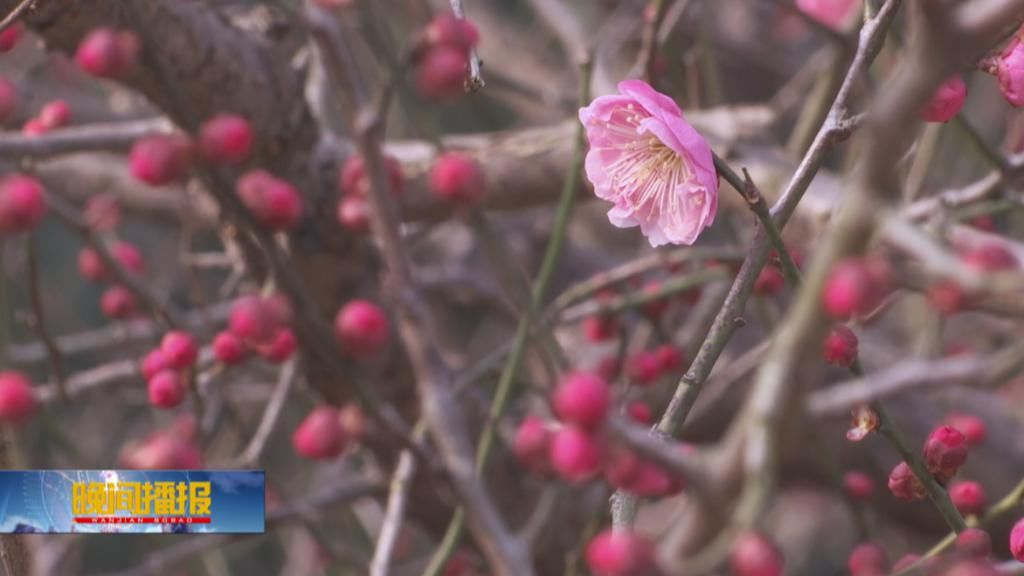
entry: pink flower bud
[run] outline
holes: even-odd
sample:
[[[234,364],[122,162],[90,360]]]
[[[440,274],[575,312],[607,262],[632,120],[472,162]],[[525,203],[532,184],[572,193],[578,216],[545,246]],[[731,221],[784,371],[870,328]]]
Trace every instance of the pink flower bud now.
[[[626,376],[630,381],[638,386],[645,387],[654,384],[662,375],[661,365],[657,357],[653,352],[647,351],[641,351],[626,357],[625,372]]]
[[[247,355],[247,350],[243,342],[232,333],[227,331],[219,333],[214,339],[212,344],[213,354],[218,361],[226,365],[234,365],[244,360]]]
[[[595,343],[608,341],[618,335],[619,325],[615,317],[604,313],[588,316],[583,320],[582,325],[584,336],[588,342]]]
[[[870,499],[874,493],[875,481],[867,474],[860,471],[853,470],[844,474],[843,479],[843,485],[846,492],[852,500],[863,501]]]
[[[967,528],[958,535],[955,542],[955,548],[958,553],[962,555],[979,559],[984,559],[991,555],[992,549],[992,543],[991,538],[987,532],[978,528]]]
[[[45,214],[48,206],[44,190],[38,181],[31,177],[19,174],[11,174],[0,180],[0,235],[10,235],[26,232],[34,229]]]
[[[15,86],[4,77],[0,77],[0,123],[4,122],[11,117],[15,110],[17,103],[17,92]]]
[[[824,358],[827,363],[844,367],[850,367],[858,356],[858,340],[855,334],[846,325],[837,325],[832,327],[824,342]]]
[[[645,425],[651,424],[653,421],[653,415],[650,407],[642,401],[634,401],[629,404],[626,409],[627,416],[634,422],[638,424]]]
[[[926,106],[920,111],[920,117],[924,122],[944,123],[948,122],[956,116],[963,106],[967,96],[967,88],[962,78],[957,75],[950,78],[939,87]]]
[[[730,556],[730,565],[733,576],[781,576],[783,572],[783,557],[777,548],[760,534],[753,532],[747,532],[739,536],[733,544]]]
[[[654,356],[657,361],[662,372],[670,373],[680,370],[684,365],[684,357],[682,351],[671,344],[662,344],[654,350]]]
[[[231,114],[218,114],[203,124],[200,130],[198,142],[198,147],[201,157],[208,162],[216,164],[238,164],[244,162],[249,156],[253,142],[253,136],[252,129],[248,121],[244,117]]]
[[[1024,519],[1020,519],[1014,525],[1010,533],[1009,546],[1011,553],[1016,560],[1020,562],[1024,562]]]
[[[48,103],[43,106],[38,116],[39,122],[48,130],[66,126],[71,121],[71,111],[69,105],[63,100],[56,100]]]
[[[24,31],[24,24],[20,21],[16,21],[9,26],[0,33],[0,53],[8,52],[14,48]]]
[[[1002,52],[997,62],[996,73],[1002,93],[1008,102],[1015,107],[1024,107],[1024,47],[1019,39],[1015,38]]]
[[[151,351],[144,357],[140,369],[143,376],[147,381],[153,378],[156,374],[165,370],[169,369],[169,365],[162,351],[158,348]]]
[[[883,549],[877,544],[870,542],[865,542],[854,548],[848,558],[847,565],[851,576],[883,576],[887,573],[888,559]]]
[[[97,28],[88,34],[81,42],[76,52],[75,59],[79,67],[85,72],[94,76],[106,78],[116,78],[128,72],[135,64],[138,57],[139,47],[139,38],[131,31],[118,31],[108,28]]]
[[[289,329],[281,329],[277,333],[271,343],[256,348],[256,352],[264,359],[271,363],[278,364],[282,363],[291,358],[297,348],[297,341],[293,331]]]
[[[771,296],[778,293],[784,287],[785,281],[781,271],[774,265],[768,264],[762,268],[754,284],[754,293],[763,296]]]
[[[130,317],[136,314],[138,310],[138,302],[134,293],[122,286],[113,286],[104,291],[101,297],[101,308],[103,312],[108,318],[115,319],[122,319]]]
[[[192,144],[186,136],[179,134],[147,136],[135,142],[129,154],[129,166],[131,174],[141,182],[154,186],[159,186],[169,184],[185,176],[191,166],[192,160]]]
[[[273,176],[264,170],[258,169],[244,174],[236,183],[236,193],[258,223],[274,232],[294,229],[302,219],[304,207],[302,199],[297,190],[289,183]]]
[[[321,406],[313,410],[302,422],[293,435],[293,445],[297,453],[306,458],[317,460],[328,460],[336,458],[345,450],[347,442],[341,427],[338,411],[330,406]]]
[[[941,573],[941,576],[999,576],[1003,573],[989,562],[985,560],[967,559],[962,559],[945,568]],[[924,566],[922,573],[927,575],[936,574],[935,569],[942,564],[935,558],[931,558]]]
[[[966,438],[959,430],[947,425],[935,429],[926,440],[923,449],[923,454],[927,468],[940,482],[944,482],[952,478],[967,459],[968,454]]]
[[[840,29],[851,20],[852,15],[859,3],[855,0],[797,0],[796,4],[799,9],[812,18],[824,25],[836,30]]]
[[[601,425],[604,421],[610,402],[610,392],[607,383],[595,374],[583,372],[575,372],[565,375],[554,392],[552,403],[555,414],[564,422],[574,424],[586,429],[592,429]]]
[[[28,119],[22,129],[23,136],[36,136],[47,133],[50,130],[37,118]]]
[[[31,382],[23,374],[13,371],[0,372],[0,422],[17,424],[25,421],[31,417],[35,410],[36,404]]]
[[[957,282],[950,280],[939,280],[928,286],[926,293],[928,301],[932,308],[944,315],[952,315],[961,311],[967,302],[967,296],[963,288]]]
[[[854,258],[841,261],[833,269],[827,279],[823,295],[823,305],[826,312],[835,320],[847,320],[854,314],[866,314],[881,304],[889,290],[889,267],[884,261],[872,259],[863,260]]]
[[[520,424],[516,432],[512,445],[513,452],[522,465],[535,473],[542,474],[547,472],[550,467],[548,457],[553,434],[548,425],[542,419],[532,416],[527,416]]]
[[[290,310],[286,301],[281,300],[279,304],[275,304],[276,299],[257,296],[245,296],[236,301],[232,307],[228,320],[229,332],[249,346],[260,346],[272,343],[280,329],[290,322]]]
[[[366,173],[365,160],[361,154],[353,154],[347,158],[339,173],[339,186],[342,193],[346,195],[359,195],[364,196],[368,194],[371,185],[370,178]],[[400,161],[391,156],[384,154],[383,159],[384,168],[393,194],[401,194],[404,186],[404,177]]]
[[[364,195],[350,194],[342,197],[337,206],[336,216],[339,223],[345,230],[355,234],[365,234],[370,228],[370,207],[367,199]]]
[[[464,86],[468,67],[468,57],[465,52],[455,48],[443,46],[428,49],[419,61],[416,68],[416,87],[425,98],[436,101],[450,101],[456,99],[465,92]]]
[[[984,441],[987,435],[987,428],[985,422],[979,417],[972,414],[957,412],[951,412],[944,418],[944,423],[953,427],[963,433],[969,446],[975,446]]]
[[[167,469],[193,469],[201,467],[201,455],[194,445],[165,431],[155,433],[143,442],[129,445],[122,453],[120,459],[124,468],[135,469],[162,470]]]
[[[480,38],[477,29],[469,20],[456,18],[452,13],[443,13],[434,17],[424,29],[423,42],[429,46],[447,46],[467,52],[478,44]]]
[[[654,549],[652,544],[640,535],[628,532],[618,532],[610,530],[606,530],[592,539],[586,548],[586,559],[587,565],[594,574],[602,576],[640,576],[650,573],[654,567]]]
[[[176,370],[183,370],[192,366],[196,361],[198,357],[198,349],[192,336],[186,332],[180,331],[173,331],[166,333],[162,340],[160,349],[167,362],[169,368]]]
[[[978,515],[985,511],[986,503],[986,495],[984,489],[979,483],[972,481],[961,481],[952,485],[949,489],[949,496],[952,502],[959,512],[964,516],[973,515]]]
[[[960,250],[960,257],[966,265],[982,272],[989,272],[1012,271],[1019,268],[1019,263],[1015,255],[1001,242],[989,242]]]
[[[906,462],[901,462],[891,471],[888,481],[888,486],[893,495],[900,500],[909,501],[922,500],[925,496],[925,489]]]
[[[154,375],[147,383],[149,402],[155,407],[169,409],[180,405],[185,397],[187,388],[182,373],[170,370],[165,370]]]
[[[580,483],[595,477],[601,470],[604,458],[604,447],[601,439],[573,426],[564,426],[555,433],[551,443],[549,456],[551,465],[554,471],[566,481],[573,484]]]
[[[483,195],[485,188],[485,178],[481,167],[474,158],[455,152],[448,152],[438,157],[432,166],[429,177],[430,188],[436,198],[445,202],[475,202]]]
[[[335,318],[334,328],[336,337],[346,353],[355,358],[364,359],[377,355],[386,348],[390,340],[390,323],[387,317],[377,305],[369,301],[358,299],[349,302],[340,309]]]

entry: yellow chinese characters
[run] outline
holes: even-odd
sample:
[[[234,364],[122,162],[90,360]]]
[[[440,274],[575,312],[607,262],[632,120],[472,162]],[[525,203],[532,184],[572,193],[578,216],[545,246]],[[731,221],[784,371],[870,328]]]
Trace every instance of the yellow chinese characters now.
[[[114,516],[122,513],[133,516],[156,515],[161,516],[194,516],[211,516],[211,487],[209,481],[195,482],[181,482],[159,481],[152,482],[74,482],[72,489],[72,510],[74,516]]]

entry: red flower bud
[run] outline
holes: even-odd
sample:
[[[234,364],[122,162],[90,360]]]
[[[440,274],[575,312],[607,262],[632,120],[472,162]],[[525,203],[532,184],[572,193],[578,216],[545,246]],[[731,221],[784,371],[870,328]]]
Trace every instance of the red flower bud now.
[[[170,370],[165,370],[154,375],[147,383],[149,402],[155,407],[169,409],[180,405],[185,397],[187,388],[182,373]]]
[[[827,363],[845,367],[851,366],[858,356],[858,340],[854,332],[844,325],[836,325],[831,329],[824,342],[824,357]]]
[[[180,331],[173,331],[166,333],[162,340],[160,349],[167,362],[169,368],[177,370],[183,370],[192,366],[196,361],[198,357],[198,349],[192,336],[186,332]]]
[[[730,556],[730,565],[733,576],[781,576],[783,572],[783,558],[778,549],[770,542],[758,533],[748,532],[739,536],[733,544]]]
[[[272,363],[279,364],[288,360],[294,353],[297,347],[297,341],[293,331],[289,329],[281,329],[277,333],[271,343],[256,348],[257,353],[264,359]]]
[[[985,510],[986,504],[986,495],[984,489],[979,483],[972,481],[961,481],[952,485],[948,491],[950,499],[959,512],[964,516],[981,514]]]
[[[960,75],[955,75],[939,86],[929,103],[921,110],[920,117],[924,122],[945,123],[953,119],[959,112],[963,106],[967,96],[967,87]]]
[[[48,103],[43,106],[38,116],[39,122],[48,130],[65,126],[71,121],[71,111],[69,106],[64,100],[56,100]]]
[[[215,116],[202,125],[199,135],[198,144],[199,154],[208,162],[218,164],[238,164],[244,162],[249,156],[253,142],[253,136],[252,129],[247,119],[238,115],[228,114],[220,114]]]
[[[106,232],[111,231],[117,227],[120,221],[120,210],[115,196],[105,193],[101,193],[89,197],[85,204],[83,211],[83,215],[86,222],[93,230],[100,232]]]
[[[302,199],[297,190],[289,183],[275,177],[264,170],[258,169],[246,173],[236,183],[236,193],[258,223],[272,231],[284,231],[294,229],[302,219],[304,209]]]
[[[1024,107],[1024,46],[1019,39],[1015,38],[1005,47],[997,62],[996,73],[1001,91],[1008,102],[1015,107]]]
[[[640,351],[630,356],[626,359],[625,370],[626,375],[629,380],[638,386],[646,387],[651,385],[657,381],[662,374],[661,365],[658,358],[653,352],[647,351]]]
[[[626,411],[628,417],[633,421],[642,425],[647,425],[653,423],[653,415],[650,407],[642,401],[634,401],[627,406]]]
[[[369,177],[366,173],[365,160],[361,154],[353,154],[347,158],[339,173],[339,186],[342,193],[346,195],[359,195],[364,196],[368,194],[371,185]],[[384,155],[383,160],[384,168],[393,194],[400,194],[404,187],[404,178],[401,163],[392,156]]]
[[[147,381],[151,379],[158,373],[170,368],[169,367],[167,360],[162,351],[158,348],[151,351],[144,357],[140,369],[143,376]]]
[[[664,344],[654,349],[654,354],[662,372],[674,372],[684,367],[684,357],[682,351],[678,348],[670,344]]]
[[[545,474],[550,468],[548,457],[553,435],[551,428],[542,419],[532,416],[527,416],[520,424],[516,432],[512,445],[513,452],[522,465],[537,474]]]
[[[108,318],[115,319],[122,319],[130,317],[136,314],[138,310],[138,302],[134,293],[122,286],[112,286],[103,293],[101,299],[101,308],[103,312]]]
[[[583,318],[582,327],[586,340],[593,343],[605,342],[615,337],[618,333],[619,324],[613,316],[606,314],[596,314]]]
[[[116,78],[126,73],[135,65],[139,50],[139,39],[132,31],[118,31],[108,28],[97,28],[88,34],[79,45],[75,57],[76,62],[82,70],[94,76],[108,78]]]
[[[925,497],[925,489],[906,462],[901,462],[891,471],[888,481],[888,486],[893,495],[900,500],[911,501],[920,500]]]
[[[929,285],[926,294],[928,301],[932,308],[944,315],[952,315],[960,312],[963,308],[967,301],[967,296],[963,288],[957,283],[951,280],[940,280]]]
[[[370,207],[367,198],[362,195],[350,194],[341,198],[338,204],[336,215],[338,221],[341,226],[348,231],[357,234],[362,234],[367,232],[370,228],[369,213]]]
[[[1019,268],[1019,261],[1012,251],[1003,243],[992,242],[962,249],[959,255],[965,265],[983,272],[1013,271]]]
[[[293,445],[297,453],[306,458],[318,460],[328,460],[336,458],[345,450],[347,442],[341,426],[338,411],[332,407],[322,406],[313,410],[302,422],[293,435]]]
[[[955,412],[946,415],[944,422],[960,431],[965,437],[969,446],[974,446],[979,444],[984,441],[987,435],[987,428],[984,421],[979,417],[972,414]]]
[[[31,382],[23,374],[13,371],[0,372],[0,421],[7,423],[22,423],[31,417],[35,410],[36,404]]]
[[[884,551],[879,545],[869,542],[861,544],[854,548],[849,557],[847,563],[851,576],[884,576],[887,572],[888,560]]]
[[[447,152],[436,159],[431,169],[429,177],[430,188],[436,198],[445,202],[470,203],[477,201],[483,194],[485,190],[485,178],[481,167],[476,160],[466,155],[455,152]]]
[[[958,535],[955,542],[955,549],[959,554],[979,559],[984,559],[991,555],[992,549],[992,545],[991,538],[987,532],[978,528],[967,528]]]
[[[595,477],[601,470],[604,458],[604,447],[600,438],[573,426],[564,426],[555,433],[551,443],[549,455],[551,466],[557,474],[569,483],[580,483]]]
[[[600,576],[641,576],[651,573],[654,568],[654,549],[652,544],[643,537],[633,533],[606,530],[591,540],[586,549],[586,561],[588,566],[593,573]]]
[[[755,281],[754,286],[754,293],[763,296],[771,296],[778,293],[786,283],[780,270],[772,264],[768,264],[763,267]]]
[[[0,32],[0,53],[8,52],[14,48],[24,31],[24,24],[20,21],[16,21]]]
[[[142,138],[135,142],[129,154],[129,165],[131,174],[141,182],[154,186],[159,186],[169,184],[178,180],[185,176],[191,166],[192,158],[192,144],[186,136],[179,134],[155,135]]]
[[[364,359],[378,354],[385,349],[389,342],[390,325],[387,317],[379,307],[372,302],[357,299],[349,302],[340,309],[335,318],[335,335],[346,353],[356,358]]]
[[[1016,522],[1011,531],[1009,541],[1009,548],[1014,558],[1020,562],[1024,562],[1024,519],[1021,519]]]
[[[557,416],[564,422],[574,424],[587,429],[592,429],[601,425],[604,421],[610,402],[610,392],[607,383],[595,374],[580,372],[566,374],[554,393],[552,400],[553,409]]]
[[[950,426],[940,426],[931,433],[924,444],[923,453],[927,469],[941,482],[948,481],[956,473],[966,460],[968,455],[966,437],[958,430]]]
[[[44,191],[38,181],[31,177],[19,174],[13,174],[0,179],[0,235],[8,235],[22,233],[34,229],[45,214],[48,206]]]
[[[243,342],[232,333],[227,331],[219,333],[214,339],[212,344],[213,354],[218,361],[226,365],[234,365],[244,360],[247,355],[247,350]]]
[[[479,41],[479,33],[474,25],[468,20],[460,19],[449,13],[444,13],[434,17],[424,29],[423,42],[430,46],[446,46],[456,48],[467,52],[476,46]]]
[[[453,100],[465,92],[464,86],[468,65],[468,55],[460,49],[444,46],[429,48],[422,56],[416,66],[416,86],[420,93],[426,98],[437,101],[448,101]]]
[[[228,320],[229,332],[249,346],[259,346],[271,344],[280,330],[290,322],[291,314],[290,307],[287,302],[281,298],[275,297],[245,296],[236,301],[232,307]]]
[[[854,259],[840,261],[832,270],[827,280],[823,295],[823,305],[826,312],[836,320],[845,320],[855,314],[866,314],[881,304],[889,290],[889,268],[885,261],[874,259]]]
[[[874,492],[875,481],[867,474],[860,471],[853,470],[844,474],[843,479],[843,485],[846,492],[852,499],[859,501],[864,501],[870,499]]]

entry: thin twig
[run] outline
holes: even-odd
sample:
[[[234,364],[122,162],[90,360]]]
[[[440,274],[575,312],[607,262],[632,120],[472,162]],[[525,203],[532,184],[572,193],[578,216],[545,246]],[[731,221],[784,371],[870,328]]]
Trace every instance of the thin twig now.
[[[36,1],[37,0],[22,0],[11,12],[0,21],[0,32],[6,29],[18,20],[22,14],[33,7]]]
[[[37,135],[26,135],[14,132],[0,134],[0,156],[15,157],[28,157],[40,159],[65,154],[89,151],[126,151],[139,139],[148,135],[172,133],[174,126],[167,118],[148,119],[106,124],[93,124],[68,127]]]
[[[468,92],[474,92],[483,88],[486,84],[481,74],[481,62],[475,47],[469,52],[469,75],[466,86]],[[462,4],[462,0],[450,0],[451,9],[453,13],[458,19],[462,20],[466,19]]]
[[[33,234],[28,239],[28,276],[30,295],[33,317],[32,324],[36,333],[45,347],[53,373],[53,377],[56,383],[59,396],[63,402],[67,402],[66,375],[63,357],[61,351],[47,327],[39,271],[39,259],[37,241],[37,235]]]
[[[290,391],[294,387],[298,373],[296,360],[292,359],[281,368],[277,383],[268,402],[256,431],[248,444],[236,461],[237,467],[255,467],[259,462],[262,452],[276,425]]]
[[[400,455],[396,468],[391,480],[389,495],[374,554],[370,564],[370,576],[388,576],[390,572],[390,564],[393,551],[403,527],[411,484],[417,469],[416,462],[411,451],[403,450]],[[421,440],[425,431],[425,426],[419,424],[414,431],[414,438]]]

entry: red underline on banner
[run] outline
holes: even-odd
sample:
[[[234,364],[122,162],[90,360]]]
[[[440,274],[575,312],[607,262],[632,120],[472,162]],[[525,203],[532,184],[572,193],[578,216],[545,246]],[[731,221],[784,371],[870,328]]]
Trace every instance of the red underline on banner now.
[[[110,517],[74,517],[74,523],[79,524],[211,524],[211,517],[154,516],[136,517],[126,516],[114,516]]]

